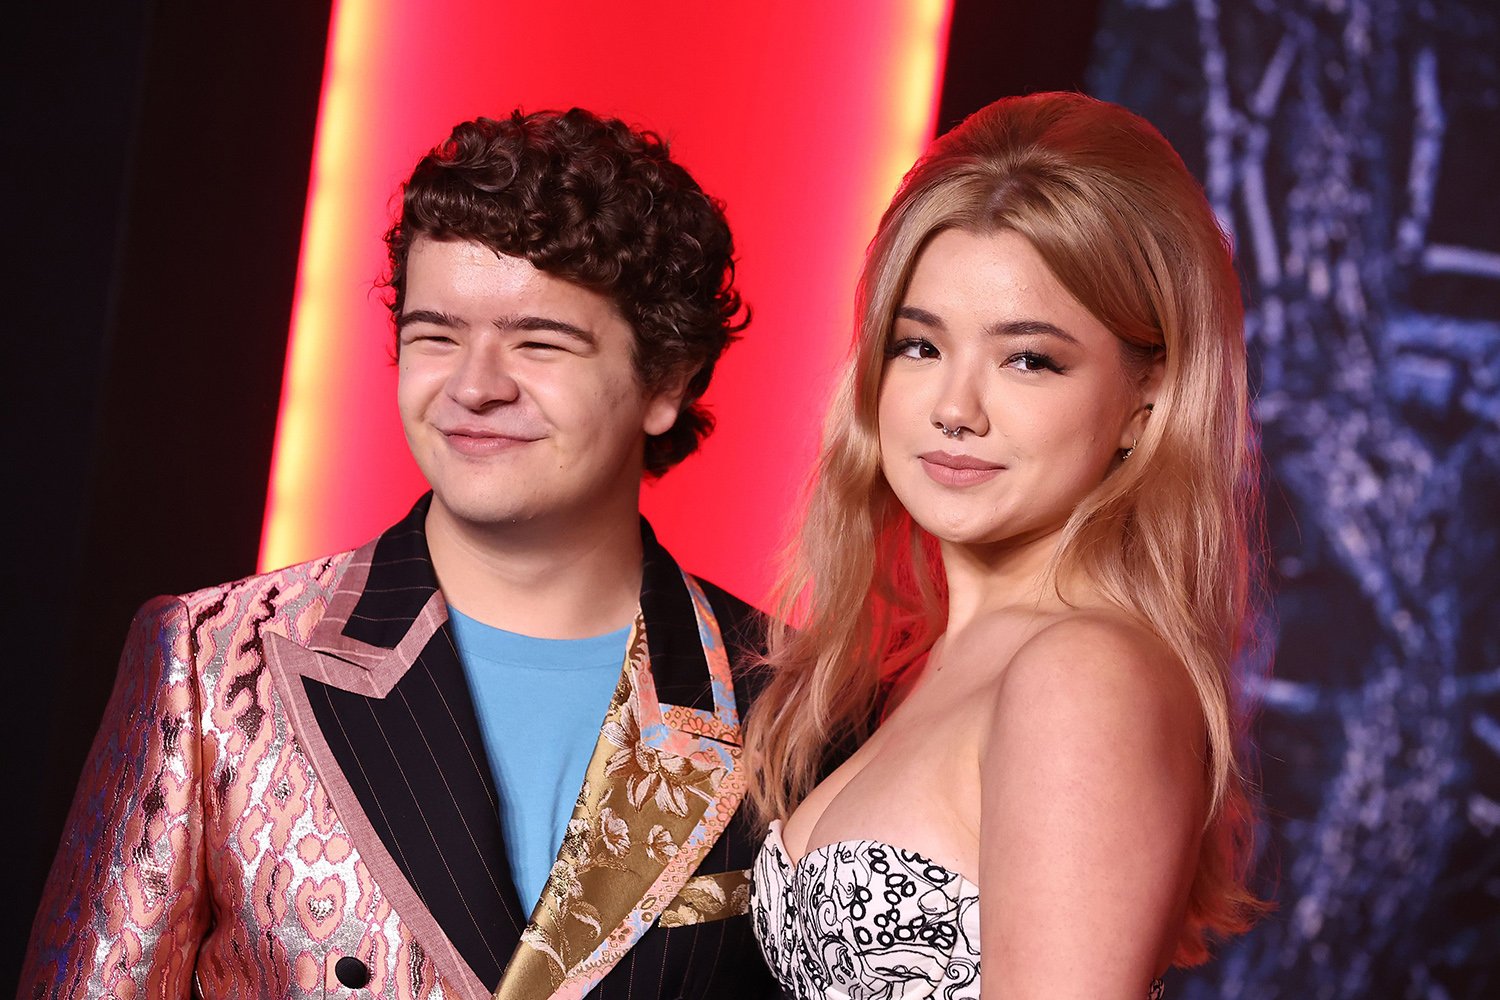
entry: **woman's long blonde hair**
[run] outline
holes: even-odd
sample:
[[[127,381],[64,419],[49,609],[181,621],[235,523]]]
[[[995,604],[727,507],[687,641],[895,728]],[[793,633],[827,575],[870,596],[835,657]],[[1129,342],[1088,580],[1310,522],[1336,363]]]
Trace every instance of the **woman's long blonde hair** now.
[[[853,357],[835,391],[805,517],[780,579],[767,660],[772,671],[748,718],[752,806],[762,820],[788,815],[816,783],[834,748],[856,746],[870,734],[883,680],[917,661],[939,636],[947,609],[940,562],[933,539],[914,524],[893,495],[880,469],[876,403],[892,325],[920,251],[941,230],[1014,231],[1032,244],[1065,288],[1119,338],[1128,365],[1161,358],[1165,369],[1149,420],[1132,454],[1080,503],[1065,526],[1053,568],[1059,578],[1082,570],[1113,603],[1147,622],[1184,664],[1200,698],[1209,751],[1205,774],[1211,805],[1177,964],[1193,964],[1207,957],[1207,939],[1242,932],[1263,907],[1244,885],[1251,852],[1252,809],[1241,759],[1242,714],[1237,706],[1234,664],[1252,616],[1251,537],[1259,529],[1258,459],[1249,412],[1241,300],[1230,247],[1198,185],[1166,140],[1150,124],[1124,109],[1077,94],[1047,93],[996,101],[939,139],[907,175],[868,249],[857,295],[858,324]]]

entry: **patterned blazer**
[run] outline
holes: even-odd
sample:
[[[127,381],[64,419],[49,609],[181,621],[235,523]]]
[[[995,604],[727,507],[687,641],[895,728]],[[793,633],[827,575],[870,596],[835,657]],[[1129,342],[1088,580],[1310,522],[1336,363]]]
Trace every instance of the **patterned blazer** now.
[[[681,571],[643,523],[645,559],[640,607],[619,681],[549,880],[533,913],[522,911],[508,867],[494,784],[425,543],[426,497],[402,522],[359,550],[145,606],[132,626],[112,698],[78,790],[35,924],[19,993],[21,997],[358,997],[511,1000],[775,996],[747,919],[748,875],[756,845],[736,810],[745,790],[739,732],[746,693],[738,652],[759,642],[759,618],[748,606]]]

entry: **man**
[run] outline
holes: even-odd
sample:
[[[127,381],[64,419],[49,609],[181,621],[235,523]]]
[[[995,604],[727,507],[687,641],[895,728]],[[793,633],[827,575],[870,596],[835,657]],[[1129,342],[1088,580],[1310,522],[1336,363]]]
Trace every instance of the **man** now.
[[[655,137],[579,110],[466,122],[419,163],[405,187],[402,215],[387,235],[403,429],[432,490],[403,521],[361,549],[181,597],[157,599],[139,613],[36,920],[22,996],[342,996],[502,998],[753,997],[773,992],[745,917],[754,840],[735,812],[744,790],[738,738],[746,700],[741,651],[759,640],[756,616],[740,601],[681,572],[638,515],[639,482],[688,456],[712,425],[697,402],[738,323],[730,234],[722,214]]]

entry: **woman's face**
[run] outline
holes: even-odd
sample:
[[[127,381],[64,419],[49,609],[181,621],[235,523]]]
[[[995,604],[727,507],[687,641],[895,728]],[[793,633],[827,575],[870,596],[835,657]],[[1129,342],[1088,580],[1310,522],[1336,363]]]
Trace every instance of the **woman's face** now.
[[[1127,374],[1119,340],[1063,288],[1029,242],[1011,231],[983,235],[951,229],[935,236],[922,251],[894,323],[878,397],[879,438],[882,469],[895,494],[917,523],[944,542],[973,546],[1024,545],[1058,532],[1080,501],[1098,485],[1144,425],[1143,390]]]

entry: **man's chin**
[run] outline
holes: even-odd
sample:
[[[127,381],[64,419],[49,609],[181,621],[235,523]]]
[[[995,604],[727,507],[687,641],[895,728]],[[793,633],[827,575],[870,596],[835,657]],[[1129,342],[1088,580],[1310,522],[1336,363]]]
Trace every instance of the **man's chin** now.
[[[534,524],[544,514],[545,506],[519,498],[489,498],[435,495],[429,518],[435,517],[461,530],[485,533],[504,530],[520,525]]]

